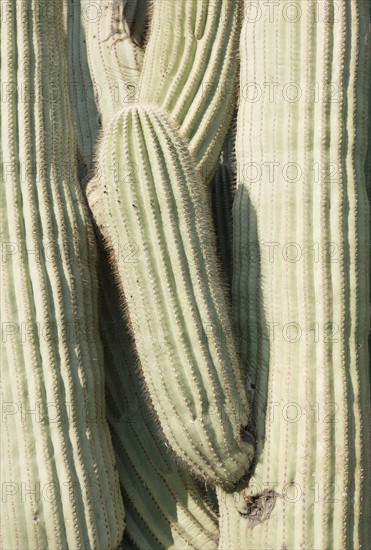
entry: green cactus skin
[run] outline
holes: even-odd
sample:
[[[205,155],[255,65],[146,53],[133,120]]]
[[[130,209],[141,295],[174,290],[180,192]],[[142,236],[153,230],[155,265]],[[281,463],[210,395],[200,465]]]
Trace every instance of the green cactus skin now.
[[[115,113],[131,103],[138,102],[138,82],[144,54],[143,40],[145,36],[148,17],[147,0],[104,0],[94,4],[88,0],[76,0],[65,4],[68,35],[68,59],[71,94],[73,98],[72,107],[78,143],[87,168],[91,168],[93,160],[100,129],[105,127]]]
[[[368,83],[369,88],[368,91],[368,111],[366,116],[368,123],[368,144],[366,160],[365,165],[365,178],[366,182],[367,194],[369,202],[371,209],[371,83]],[[369,366],[370,378],[371,376],[371,332],[370,330],[368,339],[369,353]],[[371,48],[369,47],[366,54],[368,63],[370,64],[369,58],[371,54]],[[369,256],[370,263],[368,273],[371,278],[371,253]],[[370,298],[371,302],[371,280],[369,280]],[[370,237],[371,239],[371,220],[370,218],[369,231]],[[371,308],[370,310],[370,318],[371,316]],[[371,386],[370,389],[371,392]]]
[[[233,114],[235,95],[235,86],[238,64],[238,42],[240,27],[240,13],[241,2],[237,0],[221,0],[217,2],[213,0],[179,0],[175,2],[167,0],[154,0],[150,34],[144,57],[143,67],[139,83],[139,102],[156,105],[169,115],[174,124],[178,127],[181,135],[189,145],[190,153],[205,182],[210,181],[216,169],[219,157]]]
[[[86,44],[89,66],[94,87],[97,87],[97,98],[102,127],[104,129],[114,114],[132,102],[138,102],[138,82],[144,54],[144,50],[133,39],[130,35],[130,26],[125,17],[125,10],[122,0],[106,0],[100,3],[101,15],[93,24],[85,19],[84,28],[86,35]],[[146,13],[146,0],[141,5],[139,11]],[[143,16],[143,33],[145,26],[145,19]]]
[[[365,166],[365,170],[366,176],[365,175],[367,191],[369,201],[371,204],[371,89],[370,91],[371,86],[369,83],[368,98],[368,110],[366,115],[368,122],[368,146]],[[367,54],[366,52],[366,57],[370,57],[371,53],[371,49],[369,48]],[[369,59],[367,59],[367,62],[370,63]]]
[[[218,544],[218,518],[209,505],[203,503],[203,494],[198,484],[185,469],[180,469],[171,452],[165,445],[159,432],[152,412],[143,396],[143,383],[129,332],[126,327],[120,305],[120,299],[106,255],[102,252],[99,274],[102,299],[100,311],[100,318],[105,356],[105,374],[107,398],[107,417],[110,425],[125,505],[126,525],[123,547],[146,548],[185,548],[216,549]]]
[[[256,417],[257,435],[256,461],[249,484],[243,492],[227,493],[220,490],[220,548],[266,549],[333,549],[368,548],[371,540],[370,527],[371,474],[369,374],[368,370],[369,292],[369,204],[367,199],[364,168],[367,145],[367,93],[370,76],[367,50],[370,43],[369,25],[370,5],[367,1],[300,2],[301,16],[293,23],[282,17],[290,2],[281,2],[273,23],[262,17],[253,24],[245,20],[241,41],[241,95],[246,83],[280,82],[273,102],[267,92],[258,103],[240,99],[236,150],[240,171],[251,163],[278,162],[274,180],[264,177],[251,183],[240,174],[234,206],[234,309],[240,332],[241,350],[255,394],[253,410]],[[299,84],[303,95],[295,101],[284,101],[282,85],[293,82]],[[301,261],[289,261],[282,252],[285,243],[299,243],[302,253]],[[246,254],[249,241],[258,240],[261,252],[259,263]],[[296,162],[303,173],[297,182],[297,171],[284,177],[282,169],[289,162]],[[273,260],[269,258],[264,243],[277,243]],[[289,323],[296,323],[295,330],[283,337],[283,329]],[[319,243],[320,256],[314,257],[313,243]],[[314,99],[315,82],[319,84],[320,96]],[[317,161],[321,169],[318,179],[313,169]],[[296,258],[295,250],[290,250],[290,259]],[[296,339],[298,327],[302,330],[301,337]],[[273,323],[278,323],[273,337]],[[284,407],[294,403],[290,411]]]
[[[234,191],[234,183],[235,175],[232,167],[233,153],[233,133],[231,129],[227,136],[219,162],[217,170],[210,185],[210,189],[211,205],[217,241],[217,248],[226,282],[230,290],[232,285],[232,273],[233,253],[232,249],[233,235],[233,228],[232,211]]]
[[[88,18],[89,13],[88,9],[89,5],[83,0],[75,0],[74,1],[63,2],[67,33],[67,47],[68,73],[70,88],[72,114],[76,135],[76,139],[84,168],[83,173],[92,166],[95,149],[100,130],[101,119],[95,98],[99,97],[99,90],[94,88],[89,66],[85,30],[89,23]],[[89,4],[93,7],[98,5]],[[90,16],[93,17],[93,11]]]
[[[166,115],[151,107],[133,106],[116,115],[104,135],[99,154],[99,178],[93,178],[87,187],[87,198],[96,221],[106,239],[133,329],[136,347],[152,402],[167,441],[176,454],[197,474],[209,481],[228,484],[234,483],[247,471],[252,455],[252,446],[241,441],[241,429],[248,424],[248,404],[229,316],[227,299],[223,291],[215,253],[215,242],[210,242],[213,233],[210,209],[201,184],[195,173],[186,145],[169,123]],[[137,249],[137,263],[131,263],[125,259],[125,247],[132,243]]]
[[[1,80],[7,87],[1,103],[2,182],[3,255],[1,265],[2,331],[11,326],[13,333],[2,334],[2,411],[10,411],[1,423],[1,471],[2,491],[1,514],[1,547],[7,549],[116,548],[122,537],[124,526],[124,512],[105,409],[102,347],[97,332],[98,316],[95,243],[76,177],[75,146],[69,102],[62,3],[53,3],[53,21],[45,25],[46,0],[2,3],[1,34]]]

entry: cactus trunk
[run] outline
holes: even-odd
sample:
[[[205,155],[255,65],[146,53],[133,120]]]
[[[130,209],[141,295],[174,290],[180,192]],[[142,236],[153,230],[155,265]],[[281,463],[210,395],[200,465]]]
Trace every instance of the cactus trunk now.
[[[205,182],[210,181],[216,169],[220,152],[232,118],[235,98],[235,85],[238,66],[238,41],[240,26],[240,0],[225,0],[218,2],[211,0],[183,0],[174,2],[167,0],[153,0],[153,15],[151,23],[151,32],[144,59],[139,86],[139,103],[155,105],[169,115],[172,123],[189,146],[189,151],[196,168]]]
[[[3,413],[1,451],[2,478],[1,546],[8,549],[59,548],[116,548],[121,539],[124,527],[123,507],[105,410],[102,352],[98,331],[96,253],[92,230],[79,188],[76,169],[76,150],[69,102],[62,3],[54,3],[52,8],[43,0],[10,2],[2,7],[1,37],[2,57],[1,77],[8,95],[2,97],[1,112],[2,167],[3,257],[1,267],[2,308],[2,403]],[[44,26],[46,15],[53,19]]]
[[[320,3],[310,1],[295,3],[301,13],[293,12],[289,2],[281,2],[273,22],[264,17],[251,23],[251,17],[245,19],[241,40],[241,96],[236,145],[239,174],[234,210],[234,269],[233,292],[235,317],[240,336],[241,350],[254,396],[253,412],[256,425],[256,462],[248,485],[234,493],[219,492],[221,511],[220,548],[283,548],[328,549],[367,548],[370,540],[370,503],[371,497],[370,400],[368,362],[369,300],[369,211],[364,170],[367,141],[367,91],[369,87],[369,3],[355,0],[334,2],[327,0]],[[248,84],[253,82],[264,92],[258,101],[247,97]],[[251,245],[258,244],[259,255],[254,254]],[[266,82],[274,83],[270,89],[263,87]]]

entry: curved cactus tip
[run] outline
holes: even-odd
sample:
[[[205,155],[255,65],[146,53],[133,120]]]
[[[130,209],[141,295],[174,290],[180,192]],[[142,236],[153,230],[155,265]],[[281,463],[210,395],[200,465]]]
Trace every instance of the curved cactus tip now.
[[[211,214],[204,187],[195,169],[187,145],[165,113],[157,106],[149,104],[127,106],[117,113],[106,129],[100,145],[99,164],[100,177],[93,178],[87,187],[87,198],[96,223],[100,230],[120,288],[124,315],[131,325],[141,369],[163,435],[176,456],[196,475],[209,482],[231,487],[248,471],[254,452],[252,443],[241,436],[249,421],[249,409],[241,365],[233,332],[227,297],[223,289],[212,231]],[[114,243],[135,243],[139,254],[135,265],[127,263]],[[135,178],[119,177],[123,168],[136,164]]]

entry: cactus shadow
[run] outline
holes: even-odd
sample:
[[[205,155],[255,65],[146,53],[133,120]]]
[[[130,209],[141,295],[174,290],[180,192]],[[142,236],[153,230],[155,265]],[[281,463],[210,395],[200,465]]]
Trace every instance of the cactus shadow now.
[[[195,506],[204,514],[207,509],[213,529],[209,526],[200,526],[200,530],[205,540],[214,537],[217,530],[216,516],[212,513],[211,506],[205,506],[202,501],[202,485],[188,472],[179,465],[174,455],[165,443],[160,425],[150,401],[135,348],[129,323],[123,310],[123,297],[121,291],[117,285],[101,237],[96,233],[99,254],[100,310],[100,326],[104,355],[106,406],[109,425],[116,457],[127,521],[127,525],[120,548],[136,547],[139,539],[151,548],[163,547],[173,547],[176,542],[176,534],[185,519],[179,518],[179,509],[187,509],[189,499],[199,497],[201,501]],[[189,513],[189,520],[197,525],[197,509]]]
[[[259,220],[248,189],[243,185],[239,185],[236,190],[233,206],[234,232],[234,239],[239,239],[240,244],[238,249],[234,243],[234,270],[238,269],[233,276],[233,309],[236,332],[247,389],[251,413],[250,422],[247,429],[255,441],[255,455],[248,474],[248,479],[252,478],[256,466],[263,451],[269,410],[269,376],[270,342],[269,325],[267,321],[263,303],[261,266],[262,260],[262,246],[259,231],[259,223],[267,223],[267,220]],[[241,220],[241,216],[245,217],[243,228],[237,226],[237,220]]]

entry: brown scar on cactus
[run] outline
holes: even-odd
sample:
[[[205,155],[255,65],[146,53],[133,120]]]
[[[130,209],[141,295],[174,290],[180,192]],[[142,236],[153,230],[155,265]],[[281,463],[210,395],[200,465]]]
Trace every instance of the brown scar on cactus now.
[[[239,514],[246,519],[249,528],[253,529],[257,525],[269,519],[272,512],[275,506],[277,497],[278,495],[272,490],[264,490],[260,495],[248,496],[243,495],[243,500],[237,507]]]

